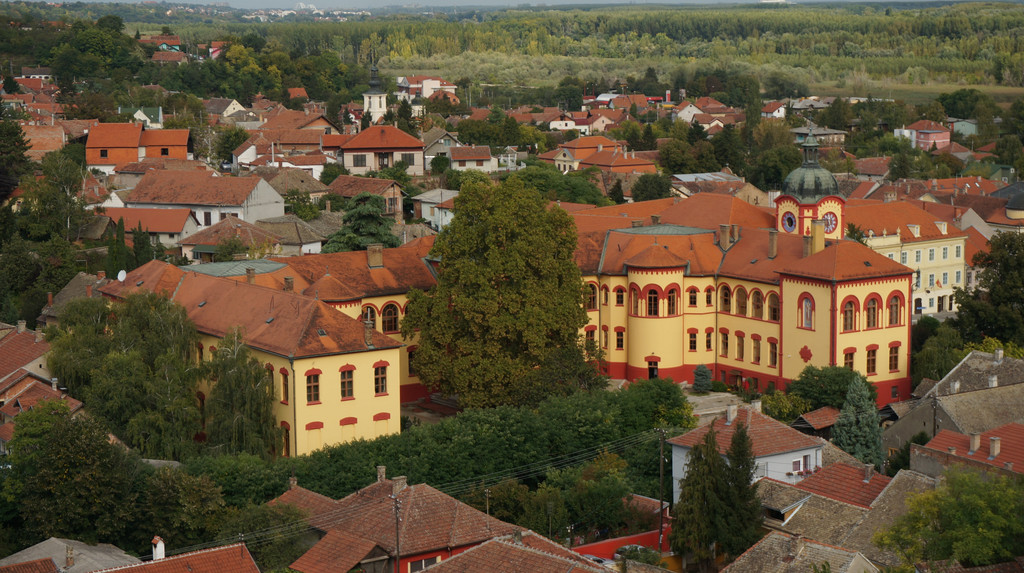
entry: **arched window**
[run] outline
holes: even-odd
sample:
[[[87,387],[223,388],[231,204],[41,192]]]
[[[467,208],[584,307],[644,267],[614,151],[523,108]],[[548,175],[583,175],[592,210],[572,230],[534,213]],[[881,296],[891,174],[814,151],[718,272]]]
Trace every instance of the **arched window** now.
[[[592,284],[587,284],[586,303],[586,310],[597,310],[597,287]]]
[[[283,431],[283,444],[282,457],[289,457],[290,453],[290,425],[286,422],[281,422],[281,426]]]
[[[602,288],[602,304],[606,307],[609,303],[609,290],[607,286],[606,286]]]
[[[866,328],[870,329],[878,327],[878,315],[879,307],[877,299],[872,298],[866,302],[865,307]]]
[[[805,296],[802,300],[800,309],[801,311],[800,323],[803,328],[808,329],[814,329],[814,308],[813,299],[809,296]]]
[[[745,290],[741,288],[737,288],[735,292],[735,298],[736,314],[743,316],[746,316],[747,312],[747,294]]]
[[[780,312],[779,299],[777,293],[772,293],[767,296],[768,316],[768,320],[775,322],[778,322],[780,318]]]
[[[893,295],[889,300],[888,309],[889,307],[889,315],[888,324],[891,326],[899,325],[901,317],[901,301],[897,295]]]
[[[631,314],[638,316],[639,314],[639,291],[636,289],[631,289],[630,294]]]
[[[763,319],[763,296],[761,292],[755,290],[751,296],[751,314],[752,318]]]
[[[731,292],[729,288],[725,286],[720,288],[720,305],[719,309],[721,312],[730,313],[731,311]]]
[[[678,300],[677,302],[678,297],[676,289],[669,289],[667,297],[667,306],[668,304],[667,313],[670,317],[677,314]]]
[[[697,304],[698,291],[691,288],[688,292],[688,305],[694,308]]]
[[[388,333],[397,332],[399,329],[399,311],[397,305],[393,304],[388,304],[383,309],[381,313],[382,329],[383,331]]]
[[[843,306],[843,331],[851,331],[855,329],[855,324],[856,306],[853,301],[847,301]]]
[[[363,310],[363,314],[362,318],[364,322],[370,322],[372,327],[376,329],[376,312],[374,308],[370,306],[366,306]]]
[[[659,298],[657,290],[651,288],[647,293],[647,316],[655,317],[659,315]]]

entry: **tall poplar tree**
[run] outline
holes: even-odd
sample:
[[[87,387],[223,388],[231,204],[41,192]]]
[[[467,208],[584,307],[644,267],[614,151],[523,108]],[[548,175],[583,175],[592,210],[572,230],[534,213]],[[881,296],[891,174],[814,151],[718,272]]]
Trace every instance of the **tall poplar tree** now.
[[[866,381],[862,381],[850,384],[846,400],[840,412],[840,416],[833,428],[833,443],[862,462],[881,467],[882,458],[882,433],[881,422],[875,401],[871,398]]]
[[[757,483],[753,482],[755,476],[756,462],[753,453],[753,446],[745,425],[739,422],[732,436],[729,449],[726,454],[725,483],[727,489],[726,498],[728,502],[727,517],[728,527],[720,533],[718,540],[725,552],[732,557],[737,557],[752,546],[761,537],[760,528],[762,521],[761,504],[757,494]]]
[[[588,321],[582,305],[582,280],[574,259],[576,233],[572,218],[562,209],[550,209],[537,191],[528,188],[514,175],[497,187],[474,182],[465,184],[455,204],[453,221],[439,234],[430,255],[439,260],[438,283],[427,292],[412,291],[402,334],[407,338],[419,335],[419,346],[412,363],[424,382],[447,393],[458,394],[462,405],[473,407],[534,403],[544,398],[545,388],[537,388],[530,374],[558,349],[578,348],[578,330]]]
[[[680,481],[680,497],[672,509],[674,524],[670,537],[672,550],[681,556],[691,552],[703,571],[708,571],[714,559],[714,545],[731,525],[728,521],[729,516],[728,499],[724,494],[726,490],[726,464],[718,450],[716,432],[711,427],[702,441],[690,450],[686,474]]]

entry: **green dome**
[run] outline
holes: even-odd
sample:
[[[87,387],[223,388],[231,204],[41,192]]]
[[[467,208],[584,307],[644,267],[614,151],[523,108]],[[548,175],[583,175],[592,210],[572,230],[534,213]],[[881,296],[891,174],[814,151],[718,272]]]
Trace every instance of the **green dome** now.
[[[838,183],[832,173],[820,166],[817,160],[818,144],[812,133],[803,141],[804,163],[788,175],[782,185],[782,194],[794,196],[800,203],[807,204],[815,203],[828,195],[839,195]]]

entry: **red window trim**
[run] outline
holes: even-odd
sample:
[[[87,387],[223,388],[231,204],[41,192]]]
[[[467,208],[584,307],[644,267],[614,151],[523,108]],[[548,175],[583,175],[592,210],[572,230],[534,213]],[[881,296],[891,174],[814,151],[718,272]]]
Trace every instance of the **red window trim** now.
[[[714,327],[708,327],[705,329],[705,333],[713,333],[714,331]]]
[[[617,327],[615,327],[614,330],[616,332],[625,332],[625,327],[619,326]]]
[[[688,328],[687,331],[687,333],[696,334],[700,331],[696,328]]]
[[[752,334],[750,338],[753,340],[758,340],[759,342],[762,338],[760,334]]]
[[[728,328],[724,327],[720,327],[719,329],[719,333],[723,334],[727,334],[730,332]]]
[[[873,350],[876,350],[880,347],[876,344],[872,344],[865,347],[867,351]]]
[[[373,368],[388,367],[390,364],[386,361],[382,360],[373,364]]]
[[[355,417],[345,417],[347,418],[342,418],[339,422],[339,426],[353,425],[357,424],[357,418]]]
[[[386,412],[382,412],[382,413],[375,414],[373,417],[373,421],[377,421],[388,420],[391,418],[391,414]]]
[[[585,333],[586,332],[595,331],[597,330],[597,326],[595,325],[589,325],[584,328]]]
[[[288,369],[284,367],[281,367],[279,371],[279,373],[284,375],[288,375],[289,373]]]
[[[767,337],[767,342],[771,343],[778,344],[778,340],[777,339],[773,337],[769,337],[768,339]]]
[[[353,371],[357,368],[353,365],[351,364],[347,364],[345,365],[344,365],[339,368],[339,372],[352,371]]]
[[[658,363],[662,359],[658,356],[654,355],[650,355],[643,359],[647,362],[653,362]]]
[[[893,341],[888,344],[888,345],[890,348],[895,347],[899,347],[902,345],[901,341],[900,341],[896,340],[898,341]]]
[[[324,426],[323,422],[316,421],[318,422],[311,422],[306,424],[305,427],[306,430],[322,429]]]
[[[734,335],[737,337],[745,337],[745,332],[743,331],[738,331],[735,331]]]
[[[304,375],[306,376],[321,375],[322,371],[321,370],[316,368],[312,368],[312,369],[307,370]]]
[[[843,353],[846,354],[855,354],[856,352],[856,347],[846,347],[848,348],[844,348]]]
[[[282,428],[284,428],[290,430],[291,428],[290,424],[286,421],[282,421],[280,424]]]

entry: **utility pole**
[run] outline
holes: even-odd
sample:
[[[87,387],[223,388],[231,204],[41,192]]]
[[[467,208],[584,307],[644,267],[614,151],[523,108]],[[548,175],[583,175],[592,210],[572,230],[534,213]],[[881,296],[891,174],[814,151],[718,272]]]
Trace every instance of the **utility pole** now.
[[[489,506],[490,490],[489,488],[485,488],[484,492],[485,496],[485,507],[486,513],[489,517]]]
[[[395,556],[394,573],[400,573],[400,514],[401,502],[396,492],[392,495],[395,517]]]
[[[662,552],[663,542],[664,510],[663,494],[664,486],[664,453],[665,435],[666,433],[664,428],[659,428],[658,432],[660,436],[659,449],[659,522],[658,551]]]

